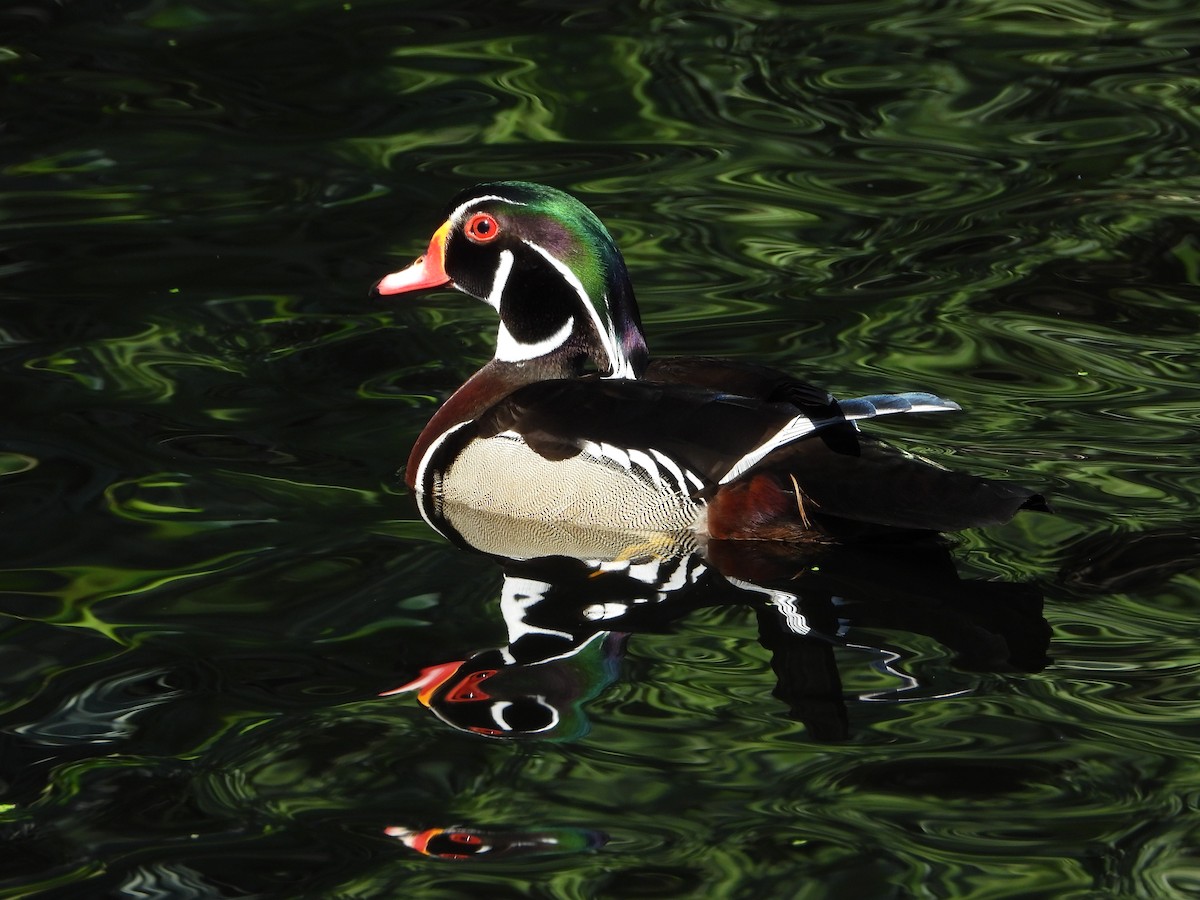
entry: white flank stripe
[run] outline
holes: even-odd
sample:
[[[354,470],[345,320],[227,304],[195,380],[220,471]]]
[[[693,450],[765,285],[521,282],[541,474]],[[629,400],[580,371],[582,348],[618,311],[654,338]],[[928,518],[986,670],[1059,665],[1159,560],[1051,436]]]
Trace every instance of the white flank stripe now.
[[[770,603],[782,613],[789,629],[792,633],[802,636],[811,632],[811,626],[807,623],[807,619],[800,611],[798,607],[798,598],[794,595],[780,591]]]
[[[851,420],[899,413],[922,412],[960,411],[961,407],[955,402],[946,400],[926,392],[909,392],[897,394],[871,395],[839,401],[838,406],[844,417]]]
[[[639,467],[644,470],[657,488],[662,489],[664,485],[658,467],[648,454],[642,451],[634,449],[630,449],[628,453],[631,464]]]
[[[600,461],[607,460],[613,462],[625,471],[631,471],[631,461],[629,453],[611,444],[604,442],[584,441],[581,445],[582,451],[589,456]]]
[[[666,471],[676,479],[677,491],[681,494],[688,494],[687,485],[683,470],[671,459],[656,449],[650,448],[650,452]],[[691,480],[695,480],[694,475]]]
[[[603,455],[617,464],[626,471],[630,471],[631,465],[631,461],[629,455],[624,451],[608,443],[601,443],[600,448]]]
[[[434,499],[421,490],[417,490],[415,493],[419,513],[427,525],[436,532],[446,537],[443,531],[434,523],[433,518]]]

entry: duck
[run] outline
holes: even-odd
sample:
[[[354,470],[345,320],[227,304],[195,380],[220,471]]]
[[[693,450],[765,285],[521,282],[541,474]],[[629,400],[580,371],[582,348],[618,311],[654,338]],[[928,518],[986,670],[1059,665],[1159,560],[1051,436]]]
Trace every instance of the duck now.
[[[587,206],[563,190],[522,180],[477,184],[454,197],[422,256],[373,285],[377,298],[452,287],[491,306],[499,318],[494,355],[437,409],[413,444],[403,475],[425,520],[444,534],[452,532],[455,511],[484,510],[500,523],[610,530],[630,534],[685,533],[700,541],[844,542],[888,536],[939,534],[1008,522],[1020,509],[1048,510],[1043,495],[1017,485],[951,470],[863,433],[860,422],[882,415],[960,411],[958,404],[921,390],[842,399],[786,372],[744,360],[713,357],[651,357],[627,265],[610,232]]]

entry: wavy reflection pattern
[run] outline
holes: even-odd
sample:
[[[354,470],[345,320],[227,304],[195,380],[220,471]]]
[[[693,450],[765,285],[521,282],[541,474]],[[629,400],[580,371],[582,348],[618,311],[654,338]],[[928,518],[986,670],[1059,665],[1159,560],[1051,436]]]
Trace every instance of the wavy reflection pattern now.
[[[0,893],[138,896],[896,896],[1194,896],[1195,766],[1197,477],[1193,471],[1200,255],[1196,224],[1200,18],[1186,0],[958,0],[803,4],[658,0],[593,9],[533,2],[412,4],[302,0],[284,6],[202,0],[185,4],[19,4],[0,10],[5,91],[0,178],[0,514],[5,527],[0,566],[0,830],[9,854]],[[932,459],[1049,489],[1059,513],[960,538],[953,555],[960,580],[984,588],[1042,578],[1053,637],[1048,669],[1016,674],[987,666],[988,627],[946,636],[942,618],[860,603],[858,624],[813,665],[768,593],[628,623],[557,667],[562,740],[504,741],[451,728],[410,697],[377,697],[431,666],[510,644],[495,605],[505,582],[492,563],[450,548],[420,523],[394,472],[432,408],[491,352],[492,312],[449,294],[386,308],[363,293],[396,258],[418,253],[446,198],[474,179],[527,177],[573,191],[601,214],[627,253],[655,353],[735,355],[806,373],[843,395],[927,387],[964,404],[963,416],[883,423],[873,429]],[[836,604],[795,611],[837,635]],[[592,599],[595,622],[621,623],[613,596]]]

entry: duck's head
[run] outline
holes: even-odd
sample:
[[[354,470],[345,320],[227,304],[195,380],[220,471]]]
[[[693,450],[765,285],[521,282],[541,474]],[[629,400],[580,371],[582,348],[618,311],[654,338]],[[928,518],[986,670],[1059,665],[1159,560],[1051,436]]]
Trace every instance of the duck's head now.
[[[588,360],[602,375],[638,378],[647,363],[647,351],[637,307],[625,263],[608,230],[590,210],[568,194],[543,185],[512,181],[481,184],[456,196],[446,221],[435,231],[426,253],[406,268],[381,279],[374,289],[383,296],[450,285],[493,306],[500,317],[495,360],[513,364],[553,361],[555,369],[575,373],[585,370]]]

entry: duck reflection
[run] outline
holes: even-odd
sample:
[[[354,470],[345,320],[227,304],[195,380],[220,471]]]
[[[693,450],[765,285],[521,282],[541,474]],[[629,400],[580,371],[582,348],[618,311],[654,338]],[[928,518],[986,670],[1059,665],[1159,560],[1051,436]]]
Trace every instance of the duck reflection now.
[[[577,828],[553,828],[537,831],[481,829],[462,826],[438,827],[418,831],[400,826],[391,826],[385,829],[385,834],[399,840],[408,847],[423,855],[447,860],[494,859],[521,856],[543,856],[582,852],[596,849],[607,843],[608,836],[596,830]]]
[[[955,653],[954,664],[966,670],[1034,672],[1046,666],[1049,629],[1042,615],[1042,596],[1036,585],[960,579],[946,544],[933,536],[867,546],[797,546],[773,543],[697,541],[694,535],[614,532],[515,521],[487,511],[449,506],[431,524],[458,545],[495,557],[504,572],[499,607],[507,628],[507,644],[425,668],[416,679],[383,695],[412,693],[443,722],[460,731],[498,739],[573,740],[588,731],[586,705],[616,679],[629,639],[637,633],[666,631],[681,618],[700,608],[736,605],[754,609],[760,644],[770,653],[775,682],[773,694],[814,740],[833,741],[848,736],[847,709],[835,654],[851,628],[900,630],[931,636]],[[856,644],[913,689],[917,682],[892,667],[895,651]]]

